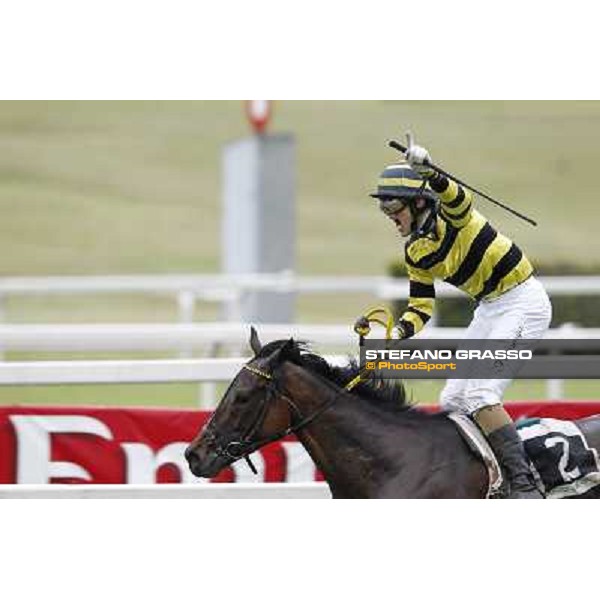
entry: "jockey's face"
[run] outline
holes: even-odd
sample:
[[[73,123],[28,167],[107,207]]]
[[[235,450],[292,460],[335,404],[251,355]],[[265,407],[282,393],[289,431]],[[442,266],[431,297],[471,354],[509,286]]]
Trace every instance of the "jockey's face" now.
[[[406,204],[404,207],[397,211],[388,215],[390,219],[394,222],[397,229],[401,236],[404,237],[410,235],[412,228],[412,223],[413,217],[409,208]]]
[[[413,228],[413,223],[414,219],[413,212],[405,201],[399,198],[395,198],[390,200],[384,200],[380,203],[380,207],[384,214],[392,220],[401,236],[404,237],[411,235]],[[424,198],[417,198],[415,205],[420,215],[422,210],[426,205]]]

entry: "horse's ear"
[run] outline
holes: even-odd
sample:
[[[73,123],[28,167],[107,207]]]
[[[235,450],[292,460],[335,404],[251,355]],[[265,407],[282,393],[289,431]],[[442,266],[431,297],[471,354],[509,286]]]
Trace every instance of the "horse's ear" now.
[[[262,348],[256,329],[251,325],[250,339],[249,344],[256,357],[258,355]]]

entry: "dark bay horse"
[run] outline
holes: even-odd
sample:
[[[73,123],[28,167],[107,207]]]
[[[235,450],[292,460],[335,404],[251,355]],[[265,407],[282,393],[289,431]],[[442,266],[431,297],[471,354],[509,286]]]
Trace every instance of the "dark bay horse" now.
[[[255,355],[235,377],[213,415],[185,452],[191,470],[197,477],[214,477],[224,468],[269,443],[294,433],[323,474],[334,498],[485,498],[488,491],[488,472],[481,459],[471,451],[453,423],[442,413],[431,414],[414,408],[407,400],[404,388],[400,383],[371,378],[360,383],[349,392],[343,388],[358,372],[358,366],[333,367],[322,358],[307,351],[303,344],[292,340],[275,341],[262,347],[253,328],[250,343]],[[600,421],[586,419],[589,436],[600,446]]]

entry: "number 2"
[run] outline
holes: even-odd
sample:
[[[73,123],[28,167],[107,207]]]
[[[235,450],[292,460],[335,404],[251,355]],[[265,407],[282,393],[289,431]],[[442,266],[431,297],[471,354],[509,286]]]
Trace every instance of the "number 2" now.
[[[544,441],[545,446],[549,449],[559,444],[563,446],[561,455],[558,466],[559,471],[565,482],[569,482],[580,477],[581,473],[580,469],[576,467],[568,472],[567,467],[569,452],[569,442],[565,438],[554,436],[556,437],[550,437]]]

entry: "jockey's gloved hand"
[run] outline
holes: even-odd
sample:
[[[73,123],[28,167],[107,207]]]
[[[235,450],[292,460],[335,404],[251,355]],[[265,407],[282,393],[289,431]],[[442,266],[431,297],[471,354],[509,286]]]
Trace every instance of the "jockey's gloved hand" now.
[[[404,328],[401,324],[397,324],[393,329],[393,339],[401,340],[406,339],[409,337],[406,332]]]
[[[354,324],[354,330],[358,335],[363,336],[367,336],[370,331],[370,327],[369,320],[363,315],[356,320]]]
[[[406,159],[412,169],[420,176],[424,179],[427,180],[435,174],[434,169],[429,166],[431,159],[428,151],[424,148],[415,144],[412,134],[409,131],[406,135],[407,141],[407,150],[405,154]]]

